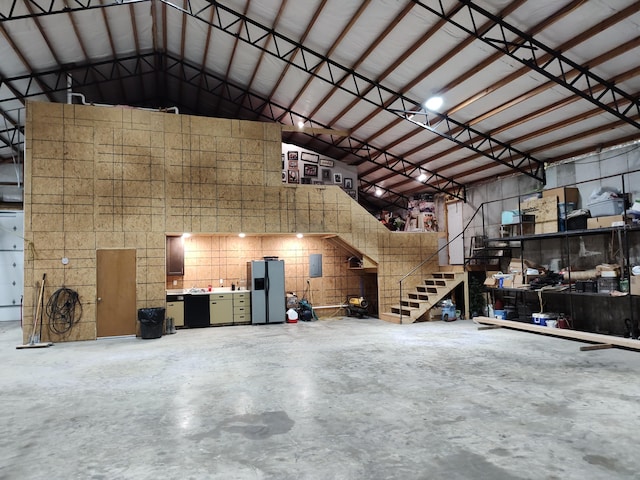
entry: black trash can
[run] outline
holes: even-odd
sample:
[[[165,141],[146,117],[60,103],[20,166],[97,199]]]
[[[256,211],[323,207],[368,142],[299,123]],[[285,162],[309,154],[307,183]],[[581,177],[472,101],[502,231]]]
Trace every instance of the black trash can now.
[[[147,339],[160,338],[162,335],[164,327],[165,312],[165,308],[161,307],[157,307],[153,308],[143,308],[138,310],[138,320],[140,323],[140,331],[142,339]]]

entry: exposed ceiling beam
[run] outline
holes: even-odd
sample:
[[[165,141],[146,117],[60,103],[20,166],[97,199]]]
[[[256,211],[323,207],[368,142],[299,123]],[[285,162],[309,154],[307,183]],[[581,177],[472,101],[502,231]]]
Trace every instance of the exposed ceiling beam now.
[[[320,4],[316,8],[302,35],[298,43],[301,44],[305,41],[307,37],[316,23],[328,0],[322,0]],[[270,93],[269,92],[268,98],[272,98],[280,86],[291,65],[290,63],[287,63],[281,72]],[[271,42],[277,39],[268,36],[267,39],[266,48],[261,49],[261,55],[264,53],[270,53],[270,48],[275,47]],[[289,54],[291,60],[294,60],[299,53],[298,48],[294,48]]]
[[[338,130],[329,128],[317,127],[299,127],[292,125],[283,125],[281,130],[288,132],[299,132],[313,135],[320,134],[327,135],[331,135],[339,137],[346,137],[350,136],[350,131],[346,130]]]
[[[418,75],[402,87],[402,91],[407,91],[413,88],[446,65],[477,39],[470,35],[461,40],[444,54],[430,64]],[[467,81],[472,76],[497,61],[502,57],[501,53],[496,53],[474,65],[469,65],[465,72],[438,89],[434,94],[442,96],[447,92]],[[458,112],[463,106],[467,106],[492,91],[514,80],[510,75],[501,79],[497,79],[491,84],[461,103],[447,108],[446,114],[452,115]],[[551,21],[556,21],[568,12],[566,7],[552,14],[552,20],[545,19],[532,28],[534,32],[539,31],[544,26],[548,26]],[[436,22],[438,31],[442,29],[447,23],[446,19],[455,15],[464,7],[459,3]],[[517,0],[510,3],[500,11],[500,16],[507,16],[526,3],[526,0]],[[415,129],[383,147],[389,149],[400,143],[409,139],[420,133],[420,129]],[[370,136],[368,140],[374,139],[400,124],[400,119],[386,125]],[[486,22],[475,27],[479,33],[491,29],[491,22]],[[443,138],[433,138],[422,145],[432,146],[440,142]],[[358,125],[370,120],[374,116],[374,112],[367,117],[361,120]],[[574,0],[571,5],[575,7],[577,3],[581,3],[585,0]],[[466,124],[472,127],[471,121]],[[491,131],[492,136],[497,135]]]
[[[72,89],[87,85],[93,85],[122,78],[130,78],[140,75],[150,75],[156,73],[154,61],[158,55],[152,53],[145,55],[137,55],[115,59],[106,60],[82,66],[76,66],[22,75],[6,79],[0,79],[0,85],[19,80],[28,80],[27,86],[24,91],[16,93],[16,97],[0,99],[0,106],[3,102],[28,99],[35,96],[42,95],[42,91],[34,85],[36,79],[40,80],[48,93],[59,92],[68,90],[67,80],[68,74],[72,75]]]
[[[2,0],[0,3],[0,23],[9,21],[63,13],[68,13],[92,9],[109,7],[127,4],[150,2],[154,0],[109,0],[104,4],[99,0],[74,0],[71,6],[67,6],[59,2],[52,0]],[[28,14],[20,13],[19,5],[26,3],[33,8],[33,12]]]
[[[72,88],[76,89],[102,82],[106,82],[143,75],[155,75],[157,65],[164,65],[166,74],[224,99],[236,105],[241,102],[244,109],[252,112],[263,119],[274,121],[282,117],[283,113],[291,118],[303,118],[310,126],[333,131],[329,127],[316,122],[258,95],[224,81],[223,79],[174,57],[158,54],[147,54],[97,62],[90,65],[76,66],[70,70],[62,69],[19,76],[7,80],[12,81],[29,79],[29,86],[34,78],[40,78],[50,92],[66,91],[68,87],[66,81],[68,73],[72,75]],[[464,201],[466,197],[466,190],[464,186],[446,177],[418,166],[403,158],[354,138],[338,136],[334,142],[323,140],[323,142],[356,156],[364,158],[383,168],[405,177],[415,180],[415,174],[424,172],[428,178],[423,183],[425,187],[449,194]],[[20,96],[26,98],[41,94],[41,90],[33,91],[28,87]],[[438,187],[434,187],[430,183],[439,180]],[[379,157],[374,159],[369,157],[372,153]],[[14,99],[0,99],[0,105],[5,101]]]
[[[77,42],[84,56],[84,60],[83,63],[88,63],[90,57],[88,53],[78,27],[76,17],[70,13],[66,14],[73,28]],[[103,97],[103,93],[101,90],[101,86],[99,82],[96,86],[97,86],[100,96]],[[69,5],[69,0],[62,0],[66,7]],[[126,88],[124,92],[125,94],[125,100],[126,98]],[[28,70],[33,72],[33,69]],[[61,63],[57,62],[59,64]]]
[[[351,67],[353,70],[357,69],[394,29],[397,24],[411,11],[413,5],[408,3],[400,13],[390,20],[383,32],[378,35],[375,41],[371,43],[367,49]],[[338,86],[333,86],[329,92],[322,98],[308,116],[313,117],[339,89]],[[356,98],[328,123],[333,126],[357,103],[358,99]],[[410,51],[405,51],[401,57],[397,59],[392,65],[395,66],[403,61],[408,57],[413,49]],[[375,80],[379,81],[383,80],[387,76],[389,72],[393,71],[394,67],[389,67],[383,74]],[[347,74],[337,83],[339,85],[348,79]],[[418,48],[418,42],[414,42],[414,49]]]
[[[204,74],[205,80],[201,83],[208,92],[236,105],[241,102],[244,109],[252,112],[261,118],[276,122],[280,122],[283,118],[288,116],[291,123],[296,119],[304,119],[306,124],[334,132],[334,130],[272,101],[231,83],[211,73],[204,72],[195,65],[190,65],[176,58],[166,55],[167,65],[165,73],[195,86],[199,84],[199,77]],[[466,189],[463,185],[451,179],[416,165],[403,158],[352,137],[337,136],[334,141],[319,140],[331,146],[352,155],[363,157],[381,167],[394,173],[416,181],[417,174],[424,173],[428,176],[423,185],[427,188],[433,188],[431,183],[438,179],[439,185],[433,190],[449,194],[461,200],[466,201]],[[377,157],[372,159],[372,154]]]
[[[383,202],[388,205],[404,209],[408,208],[409,197],[398,193],[378,185],[359,178],[358,181],[359,185],[358,186],[359,195],[365,194],[374,198],[376,202]],[[383,195],[377,195],[379,190]]]
[[[224,76],[224,81],[228,80],[231,70],[233,66],[237,51],[239,42],[239,35],[234,35],[235,39],[228,62],[227,61],[226,70]],[[238,32],[241,32],[245,28],[245,24],[243,20],[237,23]],[[246,16],[249,6],[249,1],[245,5],[243,16]],[[218,106],[217,104],[213,111],[218,111]],[[185,14],[184,16],[185,20],[187,17]],[[211,10],[215,12],[215,8]],[[208,28],[211,28],[210,24]]]
[[[265,55],[265,51],[260,51],[260,54],[252,73],[251,77],[247,83],[247,90],[252,91],[254,82],[258,73],[258,72],[263,64],[263,62]],[[278,26],[286,5],[287,5],[287,0],[282,0],[279,8],[275,18],[273,24],[272,28],[274,29]],[[210,36],[213,27],[209,26],[208,31]],[[234,117],[238,115],[238,110],[236,110],[236,114]],[[212,10],[212,20],[213,18],[213,8]],[[269,38],[266,42],[270,42]]]
[[[480,131],[474,129],[445,115],[426,111],[419,102],[380,84],[279,33],[216,1],[210,0],[210,6],[217,9],[216,20],[212,26],[281,60],[287,64],[307,73],[340,89],[413,124],[515,170],[543,182],[545,178],[544,163],[525,153]],[[208,19],[191,10],[187,11],[169,3],[167,5],[191,15],[206,23]],[[243,21],[246,28],[236,31],[235,25]],[[458,134],[450,134],[451,130],[457,127],[461,130]],[[346,75],[350,78],[347,82],[337,83]],[[362,95],[366,89],[372,90],[368,95]],[[266,42],[269,37],[272,41]]]
[[[370,4],[371,0],[363,0],[355,13],[349,16],[349,21],[345,27],[334,41],[330,48],[328,50],[325,55],[328,57],[332,55],[343,39],[360,18],[363,13]],[[307,78],[304,84],[299,90],[298,92],[289,103],[289,108],[294,108],[297,103],[307,91],[313,81],[314,77],[313,74]],[[317,69],[322,68],[321,64]],[[308,116],[313,117],[313,114]]]
[[[419,0],[411,0],[418,5],[441,18],[445,18],[448,22],[496,49],[502,53],[560,85],[579,96],[636,128],[640,128],[640,123],[635,119],[640,113],[640,99],[624,91],[611,82],[602,78],[583,66],[569,59],[560,52],[548,46],[496,16],[469,0],[458,0],[464,4],[471,19],[469,28],[456,21],[442,9],[438,10],[427,5]],[[492,29],[480,32],[475,26],[482,18],[488,19],[494,24]],[[636,1],[623,16],[627,17],[633,12],[637,12],[640,7]],[[566,74],[573,69],[579,73],[571,78]],[[552,69],[560,72],[559,74],[553,73]],[[600,92],[595,92],[596,86]]]

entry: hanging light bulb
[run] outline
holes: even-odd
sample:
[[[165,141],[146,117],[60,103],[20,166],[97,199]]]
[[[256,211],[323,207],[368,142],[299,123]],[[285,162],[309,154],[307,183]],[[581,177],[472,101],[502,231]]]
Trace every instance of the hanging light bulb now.
[[[426,180],[427,176],[423,171],[418,177],[418,181],[423,182]]]

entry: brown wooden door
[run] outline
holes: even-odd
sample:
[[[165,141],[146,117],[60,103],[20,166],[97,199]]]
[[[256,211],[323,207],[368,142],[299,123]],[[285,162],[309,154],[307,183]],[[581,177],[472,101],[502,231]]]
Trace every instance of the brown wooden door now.
[[[135,335],[137,323],[136,296],[136,249],[131,249],[97,250],[97,297],[96,302],[97,336],[102,337],[126,335]]]

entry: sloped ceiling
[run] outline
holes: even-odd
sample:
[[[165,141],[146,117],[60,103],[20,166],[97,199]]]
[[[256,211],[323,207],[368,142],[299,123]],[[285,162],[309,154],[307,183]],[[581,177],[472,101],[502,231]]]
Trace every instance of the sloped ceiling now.
[[[0,3],[0,151],[3,162],[21,164],[25,99],[54,102],[81,101],[103,104],[156,108],[177,107],[181,113],[276,122],[286,125],[282,140],[358,166],[360,200],[372,208],[403,204],[415,194],[444,192],[464,200],[467,186],[511,174],[525,174],[544,182],[544,164],[639,140],[640,120],[640,2],[629,0],[604,1],[512,0],[469,1],[333,0],[227,0],[6,0]],[[423,102],[436,94],[444,100],[436,111],[427,110]]]

